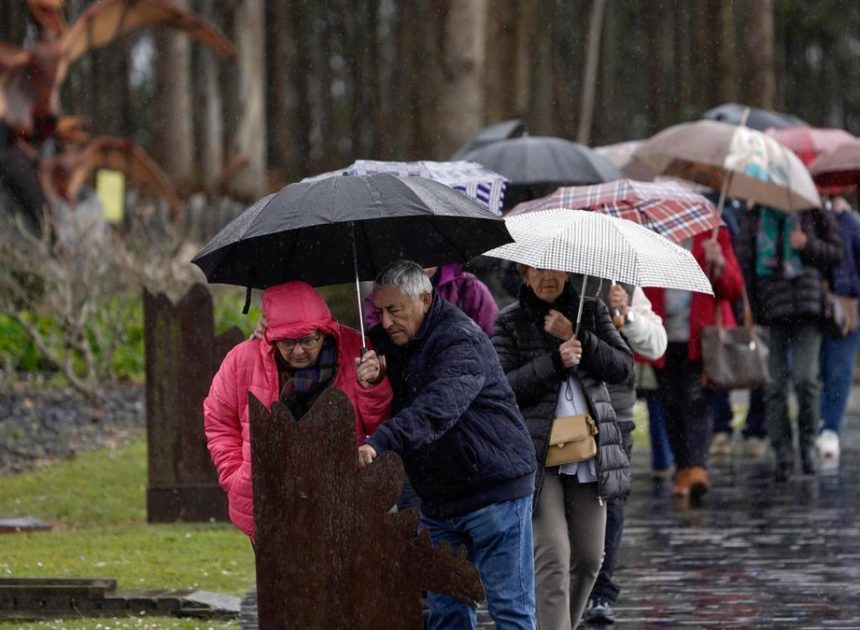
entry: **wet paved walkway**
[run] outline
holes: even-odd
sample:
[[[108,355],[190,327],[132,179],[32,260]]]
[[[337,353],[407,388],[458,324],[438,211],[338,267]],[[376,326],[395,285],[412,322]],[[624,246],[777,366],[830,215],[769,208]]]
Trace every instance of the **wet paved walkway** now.
[[[855,388],[851,408],[843,429],[841,466],[838,471],[825,472],[816,477],[793,476],[787,483],[773,483],[770,459],[754,461],[744,457],[738,444],[732,457],[711,462],[712,490],[697,508],[672,501],[669,482],[651,482],[646,447],[633,448],[634,488],[628,502],[626,527],[616,574],[623,589],[616,606],[617,628],[653,628],[682,626],[698,628],[860,628],[860,527],[856,497],[860,484],[860,392]],[[493,628],[485,612],[481,611],[481,628]]]

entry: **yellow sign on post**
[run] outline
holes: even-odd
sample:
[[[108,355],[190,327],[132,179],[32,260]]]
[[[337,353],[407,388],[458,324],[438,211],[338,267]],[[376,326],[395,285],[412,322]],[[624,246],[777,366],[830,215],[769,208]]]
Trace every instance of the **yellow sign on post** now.
[[[97,196],[101,205],[103,215],[106,221],[113,224],[123,223],[124,215],[125,189],[125,177],[122,172],[108,169],[99,169],[96,175],[96,186]]]

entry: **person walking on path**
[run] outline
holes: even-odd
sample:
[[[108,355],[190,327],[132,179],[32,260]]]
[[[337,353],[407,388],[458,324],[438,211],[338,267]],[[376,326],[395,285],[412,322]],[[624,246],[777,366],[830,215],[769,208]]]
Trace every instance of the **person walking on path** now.
[[[836,197],[830,204],[832,215],[836,222],[843,245],[843,260],[833,272],[833,293],[839,296],[846,314],[845,336],[823,335],[821,351],[821,414],[823,425],[817,441],[821,464],[830,467],[838,464],[840,452],[839,434],[849,398],[858,348],[860,344],[860,328],[858,324],[858,301],[860,294],[860,220],[843,197]]]
[[[500,629],[531,629],[535,628],[531,509],[536,467],[534,450],[512,392],[490,340],[472,319],[434,292],[429,278],[417,263],[402,260],[392,263],[377,276],[372,298],[389,343],[401,349],[397,364],[388,364],[398,406],[396,413],[359,447],[359,465],[368,465],[380,454],[391,449],[401,455],[410,481],[422,502],[421,524],[435,545],[447,540],[452,546],[467,545],[470,560],[477,566],[487,597],[488,611]],[[429,592],[429,629],[476,628],[476,610],[445,595]],[[387,354],[386,344],[380,342],[380,353]]]
[[[710,393],[702,388],[702,351],[700,334],[702,327],[713,324],[716,308],[720,308],[723,322],[729,327],[735,324],[730,302],[741,298],[743,279],[726,229],[721,227],[715,239],[710,233],[701,233],[688,242],[694,256],[711,281],[714,295],[664,289],[647,288],[646,292],[656,313],[662,317],[668,336],[668,347],[664,357],[655,363],[661,402],[666,415],[668,433],[676,467],[671,496],[680,499],[698,499],[710,489],[707,461],[713,423]]]
[[[651,361],[661,358],[667,348],[667,335],[661,319],[653,312],[651,304],[640,287],[625,286],[618,284],[607,285],[598,296],[608,305],[613,317],[613,322],[632,352]],[[613,608],[620,592],[620,586],[614,578],[614,567],[621,543],[626,497],[620,496],[607,500],[607,519],[604,544],[604,556],[584,614],[587,623],[614,623],[615,619]],[[622,444],[629,460],[632,450],[632,432],[635,427],[634,410],[636,395],[635,372],[623,383],[606,384],[622,435]]]
[[[298,421],[326,388],[340,388],[351,400],[355,414],[356,432],[359,443],[372,434],[390,414],[392,390],[373,351],[368,352],[360,359],[362,344],[358,331],[340,324],[334,319],[320,294],[306,283],[294,281],[267,288],[263,295],[263,312],[266,326],[230,351],[213,379],[208,396],[204,401],[204,422],[209,451],[218,473],[220,483],[227,493],[230,517],[234,525],[255,541],[248,394],[253,394],[267,407],[278,400],[286,405]]]
[[[574,335],[579,296],[568,281],[568,273],[517,265],[523,280],[518,301],[502,310],[497,319],[492,341],[529,429],[539,461],[534,503],[534,552],[538,625],[542,628],[564,630],[577,626],[602,562],[606,524],[606,501],[625,496],[630,490],[629,463],[623,440],[605,383],[626,383],[633,373],[633,354],[614,326],[603,301],[586,298],[579,329]],[[553,419],[574,414],[589,414],[598,424],[598,455],[586,461],[545,467]]]
[[[842,247],[833,218],[817,208],[791,215],[766,207],[757,205],[743,215],[738,241],[738,254],[751,298],[752,306],[757,322],[770,327],[769,369],[771,381],[766,388],[766,409],[769,435],[776,459],[775,479],[784,482],[794,470],[793,432],[788,413],[788,382],[792,379],[798,402],[798,432],[803,474],[816,474],[818,467],[815,439],[820,409],[819,360],[822,337],[822,283],[842,259]]]

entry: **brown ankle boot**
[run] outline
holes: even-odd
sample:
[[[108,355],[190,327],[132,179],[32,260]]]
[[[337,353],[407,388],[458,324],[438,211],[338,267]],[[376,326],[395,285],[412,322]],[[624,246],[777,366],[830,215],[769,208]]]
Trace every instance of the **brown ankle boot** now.
[[[697,499],[701,497],[709,491],[710,487],[708,470],[703,467],[693,467],[689,469],[690,471],[689,479],[690,481],[690,488],[689,490],[691,499]]]
[[[686,498],[690,495],[691,487],[691,474],[692,468],[681,468],[676,471],[674,479],[674,483],[672,489],[672,496],[676,498]]]

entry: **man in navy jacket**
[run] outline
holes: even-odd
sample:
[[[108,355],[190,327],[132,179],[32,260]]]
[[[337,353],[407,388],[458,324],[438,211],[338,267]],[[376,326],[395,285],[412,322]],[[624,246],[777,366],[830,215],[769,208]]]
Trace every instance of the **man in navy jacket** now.
[[[534,628],[534,574],[531,520],[531,507],[536,461],[533,446],[491,341],[469,317],[434,294],[429,279],[417,263],[399,260],[388,266],[376,279],[372,298],[388,340],[398,348],[398,362],[389,374],[398,404],[397,412],[358,448],[360,464],[365,466],[387,449],[400,454],[408,476],[422,502],[422,524],[435,544],[447,540],[453,545],[466,544],[472,562],[477,566],[486,592],[489,612],[500,628]],[[430,593],[428,599],[430,610],[429,628],[475,628],[475,610],[446,596]]]

